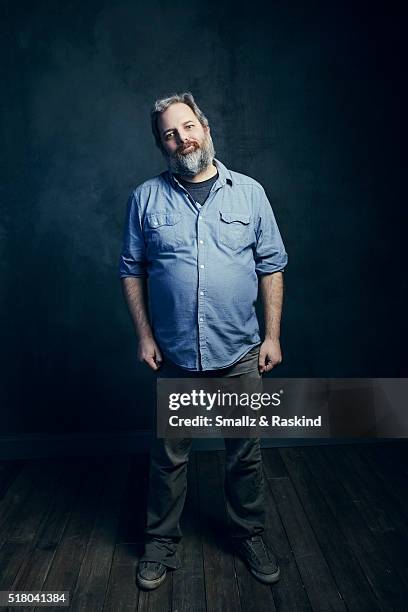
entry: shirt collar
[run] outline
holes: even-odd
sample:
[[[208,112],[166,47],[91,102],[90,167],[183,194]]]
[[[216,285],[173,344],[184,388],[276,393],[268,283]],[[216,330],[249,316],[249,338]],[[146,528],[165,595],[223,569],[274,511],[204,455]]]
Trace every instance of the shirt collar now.
[[[224,185],[228,183],[232,186],[232,179],[231,172],[218,160],[214,157],[214,163],[218,171],[219,176],[216,182],[219,184]],[[174,188],[178,184],[173,174],[170,170],[167,170],[167,174],[171,184]]]

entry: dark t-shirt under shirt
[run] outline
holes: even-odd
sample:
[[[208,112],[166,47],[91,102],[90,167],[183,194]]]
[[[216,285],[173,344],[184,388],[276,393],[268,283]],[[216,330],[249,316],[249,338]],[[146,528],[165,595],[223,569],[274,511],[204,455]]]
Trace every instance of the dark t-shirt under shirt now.
[[[194,183],[186,180],[177,175],[177,179],[182,185],[189,193],[194,200],[201,206],[203,205],[208,196],[212,186],[218,178],[218,170],[216,175],[204,181]]]

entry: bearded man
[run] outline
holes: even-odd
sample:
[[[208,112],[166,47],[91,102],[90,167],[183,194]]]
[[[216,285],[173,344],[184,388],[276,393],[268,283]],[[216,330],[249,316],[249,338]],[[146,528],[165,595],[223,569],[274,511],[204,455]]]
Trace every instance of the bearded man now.
[[[165,172],[144,182],[135,189],[129,200],[120,265],[123,292],[138,336],[138,359],[164,378],[238,377],[262,383],[262,375],[281,362],[280,325],[283,294],[283,271],[287,263],[287,256],[272,209],[262,186],[254,179],[228,169],[216,158],[208,121],[189,91],[156,101],[151,112],[151,125],[156,144],[164,156],[168,167]],[[178,545],[181,539],[180,519],[185,500],[187,485],[187,468],[191,439],[156,438],[151,449],[145,551],[137,568],[137,582],[142,589],[154,589],[164,581],[167,571],[181,567]],[[231,538],[237,552],[257,579],[268,584],[277,582],[280,572],[277,557],[262,539],[265,517],[262,460],[259,437],[226,439],[225,497]],[[255,307],[259,284],[263,302],[265,335],[261,342]]]

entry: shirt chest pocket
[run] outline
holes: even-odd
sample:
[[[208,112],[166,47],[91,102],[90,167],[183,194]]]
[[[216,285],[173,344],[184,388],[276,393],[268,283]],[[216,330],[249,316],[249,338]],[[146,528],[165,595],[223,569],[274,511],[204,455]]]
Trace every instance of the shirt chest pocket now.
[[[219,230],[219,239],[221,243],[233,250],[236,250],[247,245],[250,237],[250,215],[243,213],[220,211]]]
[[[145,233],[148,245],[155,250],[168,251],[175,250],[177,246],[181,245],[183,241],[182,234],[181,214],[162,212],[146,214]]]

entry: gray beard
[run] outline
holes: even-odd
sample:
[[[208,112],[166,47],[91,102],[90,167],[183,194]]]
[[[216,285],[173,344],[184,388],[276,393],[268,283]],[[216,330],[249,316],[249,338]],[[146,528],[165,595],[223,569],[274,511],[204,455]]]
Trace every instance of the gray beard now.
[[[188,154],[184,155],[177,153],[170,154],[166,153],[164,154],[170,171],[174,174],[178,174],[182,176],[194,177],[195,176],[206,169],[211,165],[215,156],[215,152],[211,135],[208,135],[201,146],[196,150]]]

